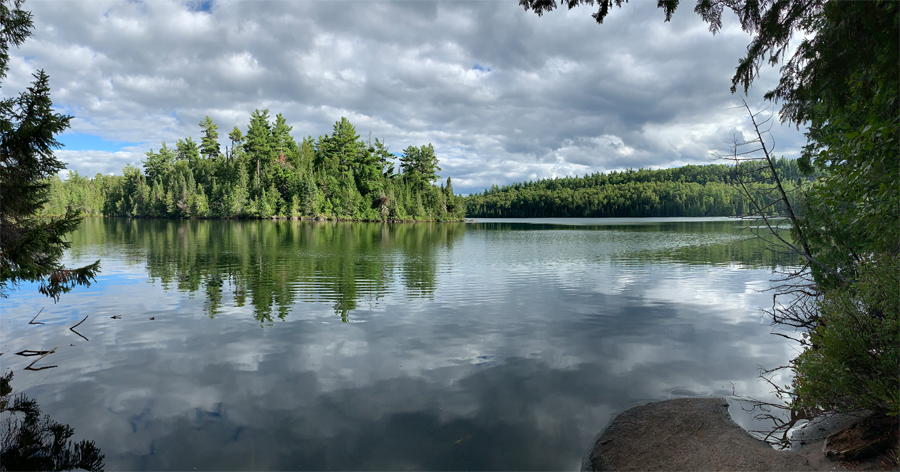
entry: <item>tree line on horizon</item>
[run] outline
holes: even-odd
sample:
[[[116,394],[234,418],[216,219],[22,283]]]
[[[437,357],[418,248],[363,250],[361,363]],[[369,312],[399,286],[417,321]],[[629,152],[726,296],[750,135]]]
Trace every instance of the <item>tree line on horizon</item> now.
[[[536,217],[685,217],[708,216],[741,216],[753,213],[752,202],[738,184],[738,176],[752,180],[754,186],[769,186],[771,178],[765,175],[753,176],[748,163],[736,166],[720,164],[690,165],[666,169],[629,169],[622,172],[596,173],[579,177],[566,177],[516,183],[500,187],[495,185],[481,193],[472,194],[465,198],[467,217],[531,218]],[[796,160],[782,158],[775,162],[779,177],[793,187],[808,186],[815,176],[802,174]]]
[[[333,132],[313,139],[311,135],[298,143],[290,134],[292,129],[280,113],[271,121],[268,110],[254,110],[245,135],[236,125],[228,135],[231,143],[222,153],[218,140],[218,127],[208,115],[200,124],[202,137],[199,143],[190,138],[178,140],[172,149],[164,141],[158,149],[148,151],[141,170],[128,164],[119,176],[99,174],[92,179],[73,171],[64,182],[57,175],[50,179],[49,198],[41,213],[46,216],[66,214],[68,207],[89,215],[161,218],[319,218],[376,221],[445,221],[463,219],[464,209],[461,198],[453,194],[451,178],[439,183],[439,162],[432,145],[408,146],[398,159],[380,139],[364,141],[345,117],[334,123]]]
[[[691,165],[666,169],[634,169],[492,186],[483,192],[464,197],[453,194],[451,179],[437,187],[433,184],[437,162],[432,145],[406,148],[400,158],[402,173],[394,173],[393,157],[378,138],[371,147],[362,142],[345,118],[335,124],[335,134],[287,144],[288,155],[279,149],[275,165],[267,165],[260,159],[250,159],[238,127],[231,132],[233,144],[219,159],[198,157],[203,150],[190,138],[178,141],[173,151],[164,143],[158,152],[149,151],[142,170],[126,165],[121,176],[97,175],[92,179],[72,170],[65,182],[57,176],[51,179],[50,198],[42,213],[46,216],[64,214],[67,208],[80,210],[84,215],[167,218],[224,218],[319,217],[353,220],[451,221],[471,217],[530,218],[535,217],[659,217],[736,216],[752,214],[752,203],[737,185],[737,175],[747,170],[725,164]],[[355,143],[367,154],[378,156],[379,162],[351,175],[369,175],[369,180],[343,182],[326,170],[338,168],[337,176],[348,176],[352,173],[340,171],[341,147],[331,143],[341,141]],[[796,160],[781,158],[776,164],[780,177],[794,187],[806,185],[816,177],[802,174]],[[328,166],[325,155],[330,151],[337,156]],[[753,185],[772,184],[763,175]],[[279,113],[275,129],[284,121]]]

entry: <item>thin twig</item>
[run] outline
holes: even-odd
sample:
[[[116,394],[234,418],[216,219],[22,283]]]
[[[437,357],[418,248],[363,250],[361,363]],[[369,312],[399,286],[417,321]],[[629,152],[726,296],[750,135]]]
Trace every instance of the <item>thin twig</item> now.
[[[78,323],[72,327],[71,326],[70,330],[74,330],[74,328],[75,328],[81,324],[87,319],[89,315],[86,315],[85,318]]]
[[[86,315],[85,318],[78,323],[74,326],[70,328],[70,332],[71,331],[82,338],[89,342],[89,339],[75,330],[75,328],[81,324],[87,319],[89,315]]]
[[[33,324],[42,325],[46,323],[40,322],[35,322],[35,319],[40,315],[44,308],[42,307],[41,309],[33,318],[29,323],[29,324]]]
[[[18,355],[26,357],[34,356],[43,355],[50,353],[50,351],[45,351],[23,350],[16,353]]]
[[[53,348],[53,349],[47,352],[27,366],[24,370],[38,371],[46,369],[58,367],[57,365],[49,366],[45,366],[37,368],[32,367],[35,363],[39,361],[45,357],[55,352],[57,348]]]
[[[71,331],[86,341],[90,342],[89,341],[89,339],[85,337],[85,336],[73,329],[70,329]]]

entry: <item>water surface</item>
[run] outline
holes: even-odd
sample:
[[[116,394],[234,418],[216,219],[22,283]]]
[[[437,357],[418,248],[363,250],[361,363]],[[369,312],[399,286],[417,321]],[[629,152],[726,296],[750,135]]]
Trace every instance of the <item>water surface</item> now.
[[[577,469],[593,437],[619,412],[639,402],[683,396],[740,394],[769,399],[769,388],[758,380],[758,368],[780,366],[795,354],[793,346],[776,335],[759,309],[772,303],[767,289],[772,267],[784,263],[728,219],[479,220],[473,223],[435,224],[327,223],[289,221],[173,221],[93,218],[73,235],[67,263],[74,265],[102,259],[102,273],[95,285],[66,295],[56,305],[27,286],[2,301],[1,369],[15,371],[12,387],[37,400],[47,415],[76,429],[74,439],[92,439],[106,456],[106,470],[231,469]],[[22,370],[34,359],[14,355],[18,350],[59,348],[39,364],[59,366],[35,372]],[[44,306],[40,326],[27,323]],[[67,329],[88,316],[75,332]]]

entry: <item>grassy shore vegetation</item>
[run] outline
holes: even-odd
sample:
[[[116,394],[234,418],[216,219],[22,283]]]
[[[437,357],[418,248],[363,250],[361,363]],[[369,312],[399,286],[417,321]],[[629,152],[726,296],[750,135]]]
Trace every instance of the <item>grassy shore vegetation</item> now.
[[[228,135],[231,144],[221,153],[217,126],[208,116],[200,123],[202,135],[199,144],[190,137],[178,140],[172,149],[164,141],[158,149],[147,151],[142,170],[127,165],[120,176],[97,176],[90,180],[74,171],[64,183],[57,176],[50,180],[49,200],[43,210],[44,215],[65,214],[67,207],[91,215],[162,218],[253,218],[292,217],[379,221],[445,221],[463,219],[464,209],[461,198],[454,195],[451,179],[441,182],[437,173],[440,169],[433,145],[410,146],[397,158],[380,139],[362,140],[346,117],[336,122],[332,133],[296,142],[290,135],[292,129],[280,113],[271,120],[268,110],[257,110],[252,113],[246,135],[236,126]]]
[[[476,193],[465,198],[467,217],[665,217],[706,216],[737,216],[751,214],[754,210],[746,194],[736,183],[736,176],[749,174],[752,164],[733,166],[715,164],[706,166],[689,165],[675,168],[654,170],[643,169],[618,172],[532,181],[499,187],[495,185],[481,193]],[[775,162],[779,173],[792,189],[810,184],[814,177],[802,174],[796,160],[781,159]],[[756,186],[768,186],[772,184],[770,175],[759,175],[754,178]]]

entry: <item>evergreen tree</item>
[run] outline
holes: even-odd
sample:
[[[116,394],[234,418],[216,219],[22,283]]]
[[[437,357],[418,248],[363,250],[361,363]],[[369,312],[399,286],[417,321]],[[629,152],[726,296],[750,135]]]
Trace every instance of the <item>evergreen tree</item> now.
[[[280,162],[291,162],[292,166],[299,163],[295,161],[299,158],[299,149],[296,143],[290,134],[293,128],[287,125],[286,120],[281,113],[277,113],[274,125],[272,128],[272,141],[270,146],[277,155]]]
[[[249,158],[248,163],[249,166],[248,173],[254,175],[253,185],[254,189],[259,189],[263,177],[261,173],[267,165],[272,160],[271,135],[270,125],[268,119],[269,117],[267,109],[261,111],[257,109],[251,115],[251,119],[243,149]]]
[[[200,151],[196,142],[189,136],[187,139],[183,140],[179,139],[176,144],[176,160],[186,161],[192,163],[200,159]]]
[[[364,146],[354,127],[346,118],[342,117],[340,121],[336,122],[333,127],[333,132],[331,136],[325,136],[318,147],[318,156],[319,164],[325,172],[337,177],[343,178],[351,172],[358,159],[358,155]]]
[[[69,245],[63,236],[77,227],[80,222],[79,214],[70,208],[62,218],[40,219],[36,217],[48,200],[50,186],[49,179],[66,167],[54,156],[53,150],[61,147],[55,136],[68,128],[71,117],[54,113],[50,96],[49,79],[44,71],[35,72],[33,84],[18,96],[0,100],[0,221],[0,296],[5,296],[6,291],[24,281],[40,282],[40,292],[55,299],[78,285],[88,286],[99,271],[99,261],[81,268],[69,269],[59,263],[64,251]],[[5,0],[0,2],[0,79],[5,79],[9,58],[8,53],[9,43],[19,47],[31,33],[32,23],[30,12],[21,10],[19,1],[11,6]]]
[[[395,156],[389,152],[388,148],[384,143],[384,142],[376,138],[373,152],[379,159],[380,168],[382,169],[383,175],[386,179],[392,179],[396,177],[395,165],[394,164]]]
[[[405,180],[417,179],[417,163],[419,159],[420,150],[418,147],[410,145],[405,149],[400,157],[400,168]]]
[[[203,136],[201,140],[200,150],[200,154],[208,159],[213,159],[218,157],[220,150],[220,146],[218,142],[218,127],[208,115],[199,124],[203,131]]]
[[[232,130],[228,135],[231,141],[231,151],[228,156],[229,160],[234,159],[236,150],[240,150],[243,148],[241,146],[244,140],[241,130],[236,126]]]
[[[107,215],[169,218],[324,216],[350,219],[383,220],[390,218],[405,218],[414,213],[417,195],[423,204],[418,218],[461,218],[462,214],[452,216],[448,208],[452,199],[431,183],[437,163],[432,146],[411,147],[426,158],[416,162],[409,172],[419,178],[413,183],[394,178],[392,163],[393,156],[378,138],[367,146],[345,118],[335,123],[332,135],[305,138],[299,146],[290,135],[291,128],[281,114],[276,115],[274,126],[269,124],[267,109],[253,113],[246,138],[237,128],[228,135],[235,147],[229,159],[200,159],[200,150],[191,139],[179,140],[175,152],[162,145],[158,152],[148,151],[143,166],[144,174],[133,168],[124,168],[122,176],[98,177],[96,183],[75,173],[69,181],[56,183],[59,195],[43,209],[45,214],[65,203]]]
[[[404,176],[408,181],[412,182],[420,188],[425,188],[435,181],[439,178],[436,172],[442,170],[438,165],[438,161],[432,145],[418,147],[409,146],[404,150],[404,154],[400,158],[402,171]]]
[[[381,157],[377,153],[376,147],[361,148],[357,153],[354,168],[354,175],[357,187],[363,196],[378,192],[383,186],[382,164]]]
[[[68,128],[71,117],[54,113],[50,96],[49,77],[39,70],[31,87],[17,97],[0,100],[0,221],[0,296],[5,296],[6,291],[24,281],[40,281],[40,292],[55,299],[77,285],[89,285],[99,271],[101,261],[76,269],[68,269],[58,262],[68,245],[63,236],[78,226],[81,220],[77,212],[68,209],[63,217],[49,220],[35,218],[47,201],[50,184],[47,180],[66,167],[52,153],[61,146],[54,136]],[[6,0],[0,3],[0,79],[5,79],[9,58],[9,43],[19,47],[31,34],[31,13],[20,9],[18,1],[11,10]]]
[[[175,159],[175,154],[169,149],[163,140],[158,153],[155,153],[152,148],[146,153],[147,159],[142,161],[144,172],[150,180],[154,180],[158,177],[166,176],[171,169]]]

